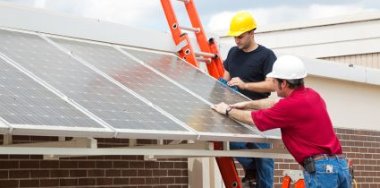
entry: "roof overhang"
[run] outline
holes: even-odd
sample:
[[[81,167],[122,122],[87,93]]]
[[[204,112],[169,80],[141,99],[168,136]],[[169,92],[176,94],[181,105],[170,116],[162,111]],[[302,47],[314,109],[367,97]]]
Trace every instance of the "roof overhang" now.
[[[309,20],[306,22],[289,23],[264,26],[258,29],[255,34],[255,37],[258,42],[270,48],[279,53],[290,54],[295,54],[311,58],[333,57],[350,55],[376,53],[380,51],[380,45],[379,47],[380,39],[380,12],[374,12],[370,13],[360,14],[314,20]],[[230,45],[234,44],[233,38],[229,37],[222,37],[221,39]]]

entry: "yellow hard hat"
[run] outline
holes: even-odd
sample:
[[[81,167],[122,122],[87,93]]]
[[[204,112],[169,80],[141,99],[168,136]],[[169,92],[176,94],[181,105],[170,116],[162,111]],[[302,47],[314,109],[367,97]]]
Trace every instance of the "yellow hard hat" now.
[[[234,36],[232,37],[238,36],[244,33],[245,32],[255,29],[256,29],[256,22],[250,13],[246,11],[241,11],[237,13],[236,13],[232,19],[230,24],[230,28],[228,34],[230,36]]]

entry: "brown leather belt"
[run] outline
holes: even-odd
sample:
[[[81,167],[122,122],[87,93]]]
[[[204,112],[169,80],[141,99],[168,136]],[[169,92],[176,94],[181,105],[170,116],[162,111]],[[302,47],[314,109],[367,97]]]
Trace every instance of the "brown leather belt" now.
[[[316,155],[312,156],[313,160],[315,161],[323,159],[336,158],[341,159],[345,159],[346,157],[346,155],[344,154],[318,154],[320,155]]]

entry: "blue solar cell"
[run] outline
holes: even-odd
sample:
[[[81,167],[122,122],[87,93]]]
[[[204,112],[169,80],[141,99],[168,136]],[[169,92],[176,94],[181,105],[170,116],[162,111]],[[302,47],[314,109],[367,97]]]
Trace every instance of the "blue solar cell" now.
[[[193,92],[199,96],[214,104],[222,102],[226,102],[228,104],[232,104],[238,102],[249,100],[248,98],[244,96],[239,93],[234,89],[228,87],[224,84],[204,73],[200,70],[180,59],[176,56],[159,53],[154,53],[142,51],[141,50],[123,49],[127,52],[131,54],[139,59],[149,66],[153,67],[163,74],[179,83]],[[263,135],[276,137],[280,137],[281,134],[279,129],[272,130],[264,132],[260,132],[257,128],[253,127],[255,132]]]
[[[188,130],[165,116],[161,113],[129,93],[103,77],[53,46],[41,38],[35,35],[0,30],[0,50],[9,57],[22,66],[30,71],[50,85],[57,89],[65,95],[79,104],[103,120],[116,129],[136,130],[161,131],[190,134]],[[141,138],[145,137],[141,131]]]
[[[104,128],[102,126],[51,92],[12,66],[2,59],[0,59],[0,116],[10,124],[27,125],[54,126],[58,127],[63,126],[67,127],[69,129],[74,127],[77,128]]]
[[[173,116],[202,134],[206,133],[210,133],[214,135],[218,135],[223,134],[231,136],[231,134],[251,135],[255,133],[251,130],[221,115],[216,113],[211,109],[209,104],[187,92],[174,83],[169,81],[160,75],[111,47],[107,46],[66,40],[58,39],[53,39],[59,44],[70,50],[74,55],[79,57],[124,85],[147,99],[155,105],[160,107]],[[226,96],[229,95],[235,96],[235,101],[242,100],[244,97],[233,92],[227,91],[223,86],[212,79],[208,78],[207,79],[209,85],[201,85],[204,87],[211,88],[216,87],[220,93]],[[157,63],[152,66],[159,69],[156,65],[160,66],[161,63],[169,63],[171,62],[161,62],[166,60],[166,56],[161,55],[162,58],[153,60]],[[151,52],[144,52],[144,56],[149,56]],[[194,68],[190,67],[190,73],[194,73]],[[179,73],[186,70],[178,69]],[[213,99],[214,95],[206,98]],[[191,78],[186,80],[191,82]]]

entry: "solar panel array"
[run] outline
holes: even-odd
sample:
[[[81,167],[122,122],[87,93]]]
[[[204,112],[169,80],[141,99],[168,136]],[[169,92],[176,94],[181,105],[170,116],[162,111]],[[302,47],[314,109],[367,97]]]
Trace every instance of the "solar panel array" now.
[[[24,33],[6,30],[0,30],[0,66],[1,70],[0,85],[0,123],[0,129],[6,126],[12,127],[13,134],[40,135],[52,136],[57,135],[73,136],[83,134],[91,136],[108,137],[131,138],[194,139],[217,141],[221,140],[240,141],[264,137],[257,129],[239,124],[215,112],[210,108],[210,104],[224,101],[231,103],[247,100],[245,97],[225,87],[214,79],[171,54],[129,49],[102,43],[45,36],[32,33]],[[269,134],[276,137],[278,134]]]

